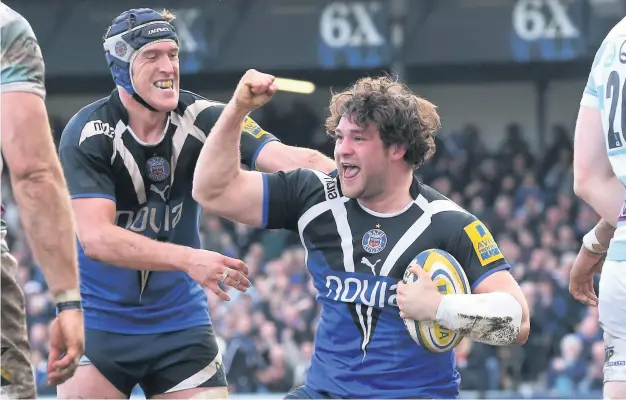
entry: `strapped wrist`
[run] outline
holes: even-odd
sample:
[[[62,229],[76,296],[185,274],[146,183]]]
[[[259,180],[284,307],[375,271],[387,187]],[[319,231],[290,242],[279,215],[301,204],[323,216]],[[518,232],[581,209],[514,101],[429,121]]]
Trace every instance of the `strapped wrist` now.
[[[522,306],[511,294],[503,292],[493,292],[481,294],[454,294],[444,295],[436,313],[436,322],[443,326],[475,341],[498,346],[514,344],[519,337],[523,315]]]
[[[57,306],[59,303],[74,302],[81,302],[81,295],[79,289],[71,289],[65,290],[60,292],[54,296],[53,301]]]
[[[69,310],[77,310],[81,311],[83,310],[81,301],[69,301],[65,302],[61,302],[56,305],[56,312],[58,316],[62,311]]]
[[[596,234],[596,229],[594,226],[588,233],[584,235],[582,242],[585,249],[590,253],[596,255],[602,255],[606,253],[606,250],[600,251],[595,249],[593,245],[599,246],[603,248],[605,247],[599,241]]]

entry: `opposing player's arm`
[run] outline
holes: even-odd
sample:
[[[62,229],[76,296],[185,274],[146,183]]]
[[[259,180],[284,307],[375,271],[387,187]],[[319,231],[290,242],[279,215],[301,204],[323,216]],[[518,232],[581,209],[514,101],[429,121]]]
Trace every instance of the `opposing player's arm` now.
[[[60,156],[72,199],[72,204],[76,217],[78,238],[85,253],[90,258],[125,268],[141,270],[175,270],[184,268],[190,251],[187,247],[155,241],[115,225],[116,212],[114,179],[111,167],[112,145],[104,128],[93,121],[85,122],[86,118],[79,113],[67,124],[62,137],[60,148]]]
[[[2,150],[10,172],[14,196],[19,208],[20,217],[30,246],[44,274],[51,293],[55,296],[65,296],[66,300],[78,300],[78,276],[74,226],[67,188],[55,150],[44,99],[44,63],[33,32],[25,20],[19,19],[12,22],[8,33],[2,30],[3,59],[1,72],[2,112]],[[12,45],[5,42],[12,39]]]
[[[530,329],[530,316],[527,302],[518,284],[509,272],[510,267],[498,247],[492,235],[483,223],[470,214],[452,211],[442,213],[436,217],[437,223],[447,227],[438,240],[443,248],[455,257],[464,269],[472,289],[472,295],[459,294],[443,296],[437,312],[437,321],[448,328],[462,332],[473,340],[494,345],[507,345],[526,342]],[[456,234],[444,235],[445,232],[456,232]]]
[[[240,140],[246,135],[241,133],[246,113],[238,110],[229,104],[223,111],[202,149],[194,174],[193,197],[207,212],[251,226],[269,228],[280,228],[295,229],[297,219],[303,208],[303,200],[307,194],[307,179],[314,174],[310,171],[298,169],[287,172],[278,172],[270,174],[253,171],[245,171],[240,168]]]
[[[602,124],[600,109],[600,100],[597,88],[606,82],[595,82],[593,66],[581,100],[575,129],[573,170],[574,174],[574,192],[586,202],[604,219],[615,227],[626,195],[626,190],[612,169],[607,153],[605,133]],[[610,56],[605,50],[608,46],[603,46],[597,52],[593,65],[594,67],[606,57]],[[619,82],[616,88],[609,84],[605,87],[604,91],[612,91],[611,97],[619,96],[621,86]],[[615,141],[615,148],[622,147],[624,138],[610,138],[610,141]],[[615,79],[619,80],[619,75],[614,75]],[[609,151],[611,151],[611,143],[609,143]],[[620,103],[617,107],[622,107]]]

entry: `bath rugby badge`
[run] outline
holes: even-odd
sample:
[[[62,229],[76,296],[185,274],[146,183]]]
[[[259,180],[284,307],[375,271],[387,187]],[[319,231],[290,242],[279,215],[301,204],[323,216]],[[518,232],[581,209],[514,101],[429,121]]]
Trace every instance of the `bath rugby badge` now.
[[[168,178],[170,174],[170,168],[169,164],[165,158],[158,156],[154,156],[146,161],[146,173],[149,179],[155,182],[161,182]]]
[[[364,235],[362,239],[362,245],[365,251],[371,254],[375,254],[380,252],[386,247],[387,241],[387,236],[385,232],[380,229],[380,224],[376,224],[377,228],[367,231]]]

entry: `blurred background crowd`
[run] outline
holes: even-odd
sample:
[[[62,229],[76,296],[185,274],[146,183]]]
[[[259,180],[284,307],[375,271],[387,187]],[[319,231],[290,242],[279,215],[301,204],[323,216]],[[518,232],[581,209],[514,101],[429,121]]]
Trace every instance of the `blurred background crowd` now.
[[[421,179],[483,220],[492,232],[528,299],[532,317],[530,338],[524,346],[497,348],[464,340],[457,349],[456,355],[464,391],[508,390],[519,392],[542,392],[565,396],[601,390],[604,353],[602,334],[597,322],[597,309],[585,307],[573,300],[567,289],[569,272],[580,245],[581,236],[597,223],[598,217],[589,207],[574,196],[572,176],[572,133],[560,126],[554,126],[553,142],[540,152],[532,152],[519,125],[512,122],[502,134],[503,140],[499,149],[488,151],[476,126],[469,125],[457,132],[441,132],[434,158],[417,172]],[[232,302],[223,302],[209,292],[210,310],[223,354],[232,393],[283,393],[303,382],[311,356],[319,307],[315,301],[316,292],[304,265],[304,254],[297,234],[284,231],[261,231],[205,214],[202,221],[203,248],[243,259],[249,267],[252,287],[246,294],[231,291]],[[32,360],[41,394],[55,394],[54,390],[46,386],[45,368],[47,355],[48,325],[54,313],[42,274],[34,261],[20,229],[19,214],[11,197],[7,176],[2,176],[2,198],[9,227],[9,245],[19,262],[18,281],[26,295],[30,338],[33,347]],[[302,104],[283,116],[270,106],[256,117],[260,124],[286,142],[294,143],[292,132],[298,132],[299,145],[316,147],[331,155],[333,144],[324,137],[321,120]],[[62,131],[63,121],[53,120],[56,135]]]

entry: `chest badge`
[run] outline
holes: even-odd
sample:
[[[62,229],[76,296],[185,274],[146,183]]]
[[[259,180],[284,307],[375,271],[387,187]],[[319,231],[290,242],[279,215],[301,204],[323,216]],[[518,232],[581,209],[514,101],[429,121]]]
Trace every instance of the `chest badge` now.
[[[146,173],[149,179],[155,182],[161,182],[168,178],[170,174],[170,166],[168,162],[165,158],[158,156],[154,156],[146,161]]]
[[[386,247],[387,241],[387,236],[385,232],[380,229],[381,225],[377,224],[375,229],[371,229],[365,233],[362,239],[362,245],[365,251],[371,254],[376,254],[382,251]]]

